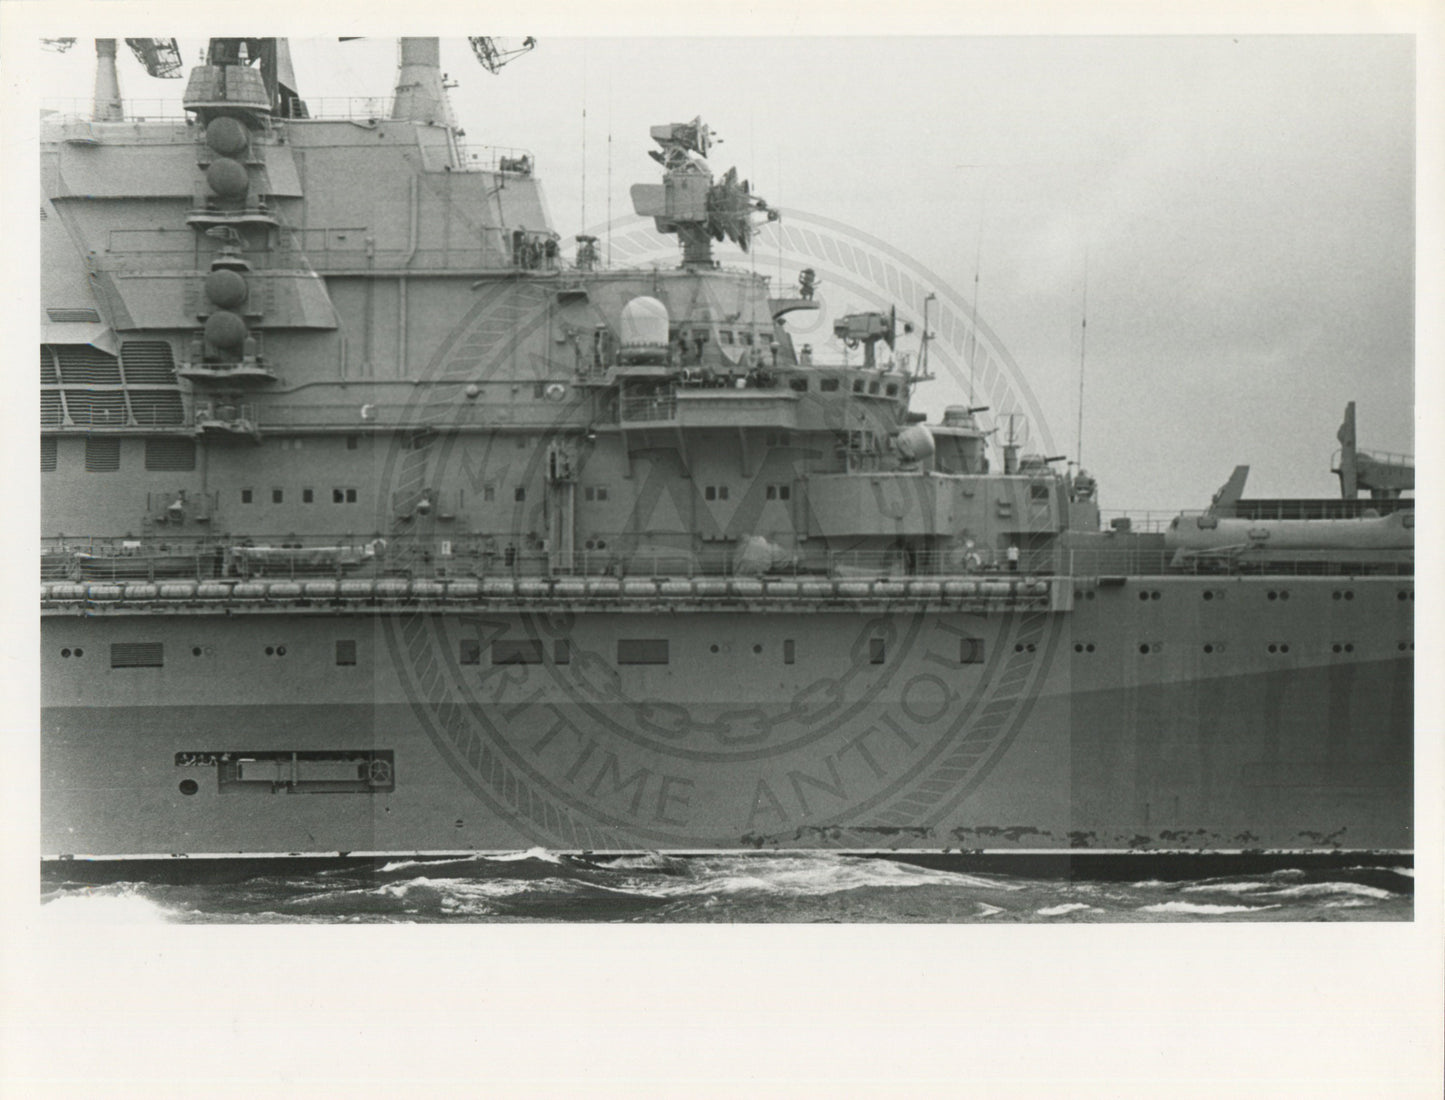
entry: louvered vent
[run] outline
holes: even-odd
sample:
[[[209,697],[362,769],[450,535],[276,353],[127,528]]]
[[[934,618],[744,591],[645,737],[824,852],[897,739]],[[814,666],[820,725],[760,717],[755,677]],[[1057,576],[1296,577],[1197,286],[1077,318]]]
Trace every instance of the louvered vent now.
[[[79,389],[65,389],[65,397],[70,418],[76,425],[91,426],[123,426],[126,422],[124,395],[120,390],[106,391]]]
[[[51,349],[45,345],[40,345],[40,376],[41,384],[57,384],[59,380],[56,370],[54,355]]]
[[[60,344],[52,346],[57,353],[62,381],[71,384],[121,384],[118,359],[88,344]]]
[[[62,412],[60,392],[56,390],[43,390],[40,395],[41,423],[48,426],[58,425],[62,424]]]
[[[58,441],[54,436],[41,438],[41,471],[53,471],[57,469]]]
[[[130,668],[163,667],[164,662],[163,651],[163,643],[155,642],[117,642],[110,645],[110,668]]]
[[[145,468],[149,470],[172,471],[190,471],[195,469],[196,450],[194,441],[189,439],[167,438],[146,439],[145,460]]]
[[[171,345],[163,341],[126,341],[120,348],[126,383],[165,384],[177,382]]]
[[[128,393],[133,417],[136,423],[145,426],[158,425],[178,425],[183,423],[183,410],[179,391],[142,390],[130,390]]]
[[[110,472],[120,470],[119,438],[89,437],[86,441],[85,466],[88,472]]]
[[[47,308],[48,319],[52,322],[99,323],[101,318],[96,310],[88,308]]]

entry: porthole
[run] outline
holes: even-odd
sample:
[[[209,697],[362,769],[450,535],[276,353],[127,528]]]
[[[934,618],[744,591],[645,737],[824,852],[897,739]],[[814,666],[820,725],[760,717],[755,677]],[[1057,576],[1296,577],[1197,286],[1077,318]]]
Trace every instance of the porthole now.
[[[1347,601],[1353,600],[1354,594],[1352,590],[1346,590],[1344,593],[1344,599]]]
[[[1338,601],[1342,598],[1342,593],[1338,590],[1332,591],[1332,599]]]
[[[1139,653],[1146,655],[1151,652],[1151,648],[1147,643],[1139,645]]]
[[[1289,652],[1289,644],[1280,644],[1280,650],[1281,654]]]
[[[1095,646],[1092,642],[1085,645],[1086,652],[1091,653],[1095,651]]]
[[[1289,600],[1289,590],[1281,590],[1279,593],[1280,600]]]
[[[1338,644],[1334,644],[1331,651],[1337,654],[1342,652],[1342,646]]]
[[[180,793],[186,796],[192,796],[198,793],[199,789],[199,784],[193,779],[188,778],[181,781],[178,786]]]
[[[285,656],[287,651],[285,645],[281,645],[276,647],[276,652],[278,656]]]
[[[71,658],[71,650],[68,648],[63,648],[61,651],[62,658]]]
[[[1202,594],[1202,598],[1206,601],[1212,601],[1214,597],[1214,594],[1212,590],[1205,590]]]
[[[1273,590],[1267,591],[1267,599],[1270,601],[1274,601],[1278,599],[1278,594]]]
[[[1159,590],[1155,590],[1151,592],[1150,597],[1152,600],[1157,601],[1162,598],[1162,594]]]
[[[274,647],[270,646],[266,646],[264,651],[267,656],[273,656],[275,651]]]
[[[1212,644],[1204,644],[1203,649],[1204,653],[1208,654],[1212,654],[1214,652],[1214,648]]]
[[[1142,601],[1146,601],[1150,598],[1148,591],[1139,591],[1139,599]]]
[[[1077,642],[1074,646],[1074,651],[1077,653],[1083,653],[1083,645]]]
[[[1086,594],[1086,599],[1091,600],[1095,599],[1096,593],[1093,591],[1088,591]]]
[[[1267,648],[1269,653],[1273,654],[1277,652],[1278,647],[1274,644],[1269,644]]]
[[[193,656],[198,657],[202,656],[202,651],[201,647],[197,646],[192,648],[192,652]]]
[[[1350,653],[1354,651],[1354,647],[1352,643],[1346,643],[1344,647],[1346,653]]]
[[[752,648],[755,655],[756,654],[761,654],[763,648],[761,644],[754,644]]]
[[[714,654],[719,653],[719,646],[716,644],[712,644],[710,647],[710,652]]]

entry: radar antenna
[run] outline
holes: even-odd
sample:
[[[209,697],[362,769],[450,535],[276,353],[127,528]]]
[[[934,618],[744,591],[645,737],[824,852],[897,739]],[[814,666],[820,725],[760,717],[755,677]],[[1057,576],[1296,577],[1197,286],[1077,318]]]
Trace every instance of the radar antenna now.
[[[499,44],[500,40],[492,37],[484,36],[469,36],[468,41],[477,59],[486,70],[495,74],[505,65],[517,57],[534,49],[536,45],[536,38],[527,36],[519,47],[508,48]]]
[[[780,213],[760,197],[752,194],[748,180],[739,180],[736,169],[731,167],[716,183],[705,157],[713,144],[721,142],[699,117],[689,122],[652,126],[650,133],[661,148],[648,154],[666,169],[663,185],[637,184],[630,189],[635,212],[640,216],[652,216],[659,232],[676,234],[683,244],[683,265],[713,266],[712,241],[731,240],[747,253],[753,234],[752,216],[762,214],[768,222],[778,220]]]
[[[126,38],[126,43],[136,58],[142,65],[150,76],[165,79],[179,78],[182,74],[183,62],[176,40],[172,38]]]

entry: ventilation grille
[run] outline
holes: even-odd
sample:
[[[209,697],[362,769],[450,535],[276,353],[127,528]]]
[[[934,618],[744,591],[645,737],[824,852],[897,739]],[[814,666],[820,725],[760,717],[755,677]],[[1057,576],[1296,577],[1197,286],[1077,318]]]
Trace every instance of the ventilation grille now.
[[[118,359],[88,344],[63,344],[53,346],[58,356],[61,380],[70,384],[121,384]]]
[[[44,345],[40,345],[40,378],[41,384],[57,384],[59,380],[55,366],[54,356],[51,349]]]
[[[48,319],[52,322],[100,323],[100,317],[96,310],[89,308],[47,308]]]
[[[86,439],[85,467],[88,472],[108,472],[120,470],[120,440],[116,438],[100,438],[92,437]]]
[[[136,423],[142,425],[178,425],[183,423],[183,409],[180,394],[176,391],[130,390],[129,395],[131,413]]]
[[[58,441],[55,437],[45,437],[40,440],[41,446],[41,471],[53,471],[57,469]]]
[[[163,341],[126,341],[121,348],[121,357],[127,383],[168,384],[177,382],[171,345]]]
[[[155,642],[125,642],[110,644],[110,664],[112,668],[129,668],[164,667],[163,643]]]
[[[49,426],[62,424],[62,410],[59,390],[41,391],[40,407],[41,411],[41,424]]]
[[[146,439],[145,454],[145,466],[146,470],[171,471],[190,471],[195,469],[196,455],[195,442],[189,439],[166,438]]]
[[[78,389],[66,389],[65,394],[66,405],[71,421],[78,425],[95,426],[123,426],[126,422],[124,395],[121,391],[101,391]]]

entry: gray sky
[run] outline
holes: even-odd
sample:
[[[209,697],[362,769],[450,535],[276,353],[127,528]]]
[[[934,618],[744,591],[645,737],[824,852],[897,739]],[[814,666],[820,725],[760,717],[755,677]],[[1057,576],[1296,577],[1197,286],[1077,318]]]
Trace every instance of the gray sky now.
[[[1081,311],[1087,285],[1083,460],[1100,481],[1103,507],[1168,510],[1202,506],[1237,462],[1252,465],[1249,495],[1317,495],[1337,492],[1328,468],[1344,403],[1358,400],[1360,443],[1398,452],[1412,450],[1415,136],[1414,44],[1408,36],[1241,36],[1197,37],[548,38],[495,77],[481,70],[460,38],[443,43],[443,66],[459,84],[452,101],[470,142],[526,147],[536,155],[557,228],[566,238],[582,229],[583,107],[587,109],[587,224],[606,220],[610,131],[612,217],[630,214],[629,185],[657,180],[647,127],[702,115],[725,140],[710,159],[718,172],[733,164],[774,204],[837,220],[895,246],[970,300],[978,268],[978,312],[1019,364],[1038,398],[1057,452],[1075,453]],[[305,97],[389,95],[396,47],[388,38],[351,42],[294,38],[296,78]],[[67,55],[46,54],[40,66],[49,94],[88,96],[94,55],[85,39]],[[127,97],[180,96],[180,82],[154,82],[123,57],[122,84]],[[922,390],[920,404],[934,412],[961,394],[947,379]],[[189,65],[205,41],[180,39]]]

